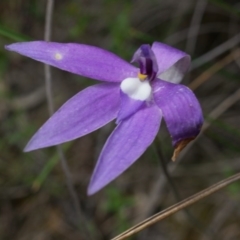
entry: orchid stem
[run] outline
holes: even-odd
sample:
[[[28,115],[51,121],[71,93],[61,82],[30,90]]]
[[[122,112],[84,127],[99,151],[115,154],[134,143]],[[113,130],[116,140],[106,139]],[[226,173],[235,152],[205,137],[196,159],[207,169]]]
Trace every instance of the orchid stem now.
[[[166,179],[169,184],[175,198],[177,202],[181,201],[181,199],[182,199],[176,186],[170,174],[169,173],[167,166],[167,163],[164,157],[164,155],[161,149],[161,143],[159,138],[157,137],[156,136],[155,143],[155,148],[158,155],[159,161],[163,170],[164,175]],[[203,225],[189,210],[185,209],[183,209],[183,211],[185,214],[191,225],[192,225],[200,232],[206,235],[207,236],[213,237],[214,232],[209,229],[207,231],[206,229]]]
[[[56,147],[60,159],[62,168],[66,178],[67,187],[70,195],[73,201],[73,203],[77,216],[79,222],[77,224],[83,230],[83,234],[85,235],[85,239],[93,239],[90,233],[89,227],[80,207],[80,202],[79,200],[73,184],[71,175],[61,144]],[[52,89],[52,84],[51,69],[49,65],[44,65],[45,84],[46,90],[46,94],[48,106],[49,113],[50,117],[54,112],[54,107]],[[45,27],[44,38],[45,41],[50,41],[51,37],[52,27],[52,18],[54,6],[54,0],[47,0],[46,11]]]

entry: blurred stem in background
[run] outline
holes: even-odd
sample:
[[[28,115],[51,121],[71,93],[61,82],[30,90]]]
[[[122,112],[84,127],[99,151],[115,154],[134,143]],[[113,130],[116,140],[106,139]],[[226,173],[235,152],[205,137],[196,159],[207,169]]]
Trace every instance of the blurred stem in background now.
[[[93,239],[93,237],[90,230],[90,226],[87,221],[81,208],[80,204],[80,200],[79,200],[73,184],[72,178],[67,161],[64,154],[63,149],[60,144],[56,147],[58,155],[60,159],[62,168],[66,178],[66,181],[69,193],[73,201],[74,208],[76,212],[77,218],[77,225],[85,236],[85,239]],[[54,107],[52,89],[52,83],[51,68],[50,66],[45,64],[44,67],[45,83],[46,89],[46,93],[48,105],[49,113],[50,117],[54,112]],[[47,0],[46,13],[45,25],[44,40],[46,41],[50,41],[51,37],[52,27],[52,18],[54,6],[54,0]]]
[[[177,202],[180,202],[182,198],[181,197],[177,188],[168,170],[167,163],[168,165],[168,163],[165,158],[162,149],[162,145],[160,140],[158,136],[157,136],[154,143],[155,152],[157,153],[157,156],[165,177],[170,188]],[[213,237],[214,233],[213,232],[210,228],[208,229],[193,215],[192,214],[189,210],[185,209],[183,209],[184,212],[191,225],[201,233],[209,237]]]

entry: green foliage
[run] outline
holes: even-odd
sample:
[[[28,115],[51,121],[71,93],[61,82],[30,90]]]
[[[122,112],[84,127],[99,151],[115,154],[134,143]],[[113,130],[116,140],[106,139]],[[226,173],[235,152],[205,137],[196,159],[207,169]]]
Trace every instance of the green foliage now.
[[[8,28],[1,25],[0,26],[0,36],[2,36],[9,39],[13,41],[29,41],[30,39],[29,37],[22,35],[24,34],[17,33]]]
[[[55,151],[52,156],[53,157],[49,157],[49,159],[41,171],[38,175],[34,180],[32,184],[32,188],[35,190],[39,190],[39,188],[46,182],[49,175],[59,161],[59,156],[57,151]],[[71,147],[71,143],[69,143],[62,145],[63,147],[63,151],[65,152]]]
[[[134,206],[134,202],[132,197],[125,195],[124,193],[117,189],[113,187],[109,186],[110,187],[107,187],[105,192],[106,196],[106,200],[103,205],[102,208],[106,213],[111,214],[117,219],[117,224],[116,228],[117,232],[119,232],[123,231],[129,227],[130,225],[128,218],[130,209]]]

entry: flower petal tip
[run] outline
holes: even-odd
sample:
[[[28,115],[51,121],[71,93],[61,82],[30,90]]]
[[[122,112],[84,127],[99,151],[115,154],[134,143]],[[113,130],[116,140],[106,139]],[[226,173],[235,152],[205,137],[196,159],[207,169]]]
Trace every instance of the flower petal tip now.
[[[106,178],[101,179],[97,179],[97,180],[93,178],[93,175],[92,178],[88,186],[87,191],[87,195],[90,196],[95,194],[105,187],[110,181]]]
[[[7,50],[10,50],[10,46],[9,48],[10,45],[6,45],[3,47]]]
[[[27,144],[23,150],[23,152],[29,152],[37,149],[38,148],[34,148],[29,144]]]
[[[30,152],[32,150],[28,150],[30,149],[26,146],[23,150],[23,152]]]
[[[4,47],[6,50],[11,51],[17,51],[20,44],[21,46],[21,43],[20,43],[11,43],[13,44],[5,45]]]
[[[96,192],[100,190],[101,189],[97,189],[93,188],[90,184],[87,190],[87,195],[90,196],[94,195]]]
[[[23,150],[24,152],[28,152],[40,149],[45,147],[45,145],[39,142],[35,135],[34,135],[27,144]]]
[[[187,145],[189,143],[196,138],[194,137],[190,138],[184,139],[180,141],[176,144],[172,158],[172,161],[175,162],[180,153]]]

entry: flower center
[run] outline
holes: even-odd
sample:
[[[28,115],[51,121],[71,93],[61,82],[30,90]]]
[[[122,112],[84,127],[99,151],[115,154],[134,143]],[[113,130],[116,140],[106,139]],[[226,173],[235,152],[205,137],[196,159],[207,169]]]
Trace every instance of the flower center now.
[[[120,88],[124,94],[125,93],[129,97],[135,100],[145,101],[145,100],[149,99],[151,95],[152,89],[148,80],[143,81],[141,78],[125,78],[121,83]],[[145,78],[146,80],[146,77]]]
[[[135,62],[138,63],[140,70],[140,74],[139,72],[138,77],[141,81],[142,80],[148,79],[150,81],[154,80],[157,74],[158,70],[158,68],[156,58],[150,46],[151,45],[145,44],[143,45],[141,45],[141,46],[134,54],[131,62]]]
[[[148,76],[146,74],[138,73],[138,78],[142,81],[146,80]]]
[[[151,88],[150,82],[154,80],[158,71],[158,68],[155,56],[152,50],[151,49],[150,45],[145,44],[140,47],[134,54],[131,62],[136,62],[139,64],[140,72],[138,73],[138,77],[134,78],[127,78],[122,81],[120,87],[122,92],[132,99],[137,100],[144,101],[149,99],[151,95],[152,91],[152,86]]]

